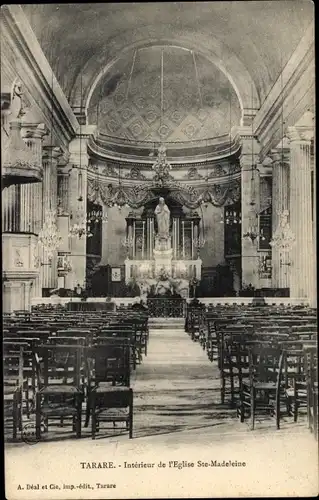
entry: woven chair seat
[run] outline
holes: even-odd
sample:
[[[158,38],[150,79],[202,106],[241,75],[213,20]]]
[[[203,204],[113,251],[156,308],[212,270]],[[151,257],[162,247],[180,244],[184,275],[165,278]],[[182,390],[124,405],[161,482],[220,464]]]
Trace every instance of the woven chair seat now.
[[[39,392],[46,395],[53,394],[79,394],[82,392],[76,387],[63,384],[59,384],[55,385],[52,385],[42,388]]]
[[[129,387],[117,386],[112,386],[101,383],[99,386],[93,389],[97,393],[119,393],[117,392],[125,393],[129,393],[130,391]]]
[[[96,412],[98,417],[98,420],[114,422],[115,421],[126,421],[129,417],[129,409],[127,408],[109,408],[107,409],[102,409],[101,411],[97,410]]]

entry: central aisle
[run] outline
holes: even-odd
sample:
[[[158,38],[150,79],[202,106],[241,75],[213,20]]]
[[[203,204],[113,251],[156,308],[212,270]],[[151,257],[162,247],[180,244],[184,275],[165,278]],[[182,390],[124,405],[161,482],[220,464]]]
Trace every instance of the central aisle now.
[[[175,433],[181,431],[205,428],[216,428],[216,432],[220,431],[220,426],[226,426],[229,432],[232,427],[236,426],[236,432],[244,430],[236,418],[236,410],[220,404],[220,385],[217,364],[209,361],[204,351],[198,343],[192,342],[190,338],[181,327],[172,329],[151,329],[148,354],[144,359],[142,365],[138,366],[133,378],[134,402],[134,433],[135,437],[149,436],[157,434]]]

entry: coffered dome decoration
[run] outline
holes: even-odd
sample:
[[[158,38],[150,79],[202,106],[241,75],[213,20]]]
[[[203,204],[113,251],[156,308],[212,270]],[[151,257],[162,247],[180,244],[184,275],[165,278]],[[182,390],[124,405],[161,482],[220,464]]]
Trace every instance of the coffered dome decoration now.
[[[223,135],[229,132],[231,126],[240,124],[241,110],[236,93],[226,76],[214,65],[200,54],[177,47],[165,46],[151,46],[136,51],[132,50],[114,64],[110,71],[105,74],[94,91],[88,109],[88,120],[90,124],[97,124],[99,130],[110,136],[132,140],[177,142],[181,141],[200,140]],[[161,114],[161,102],[163,102],[163,110]]]

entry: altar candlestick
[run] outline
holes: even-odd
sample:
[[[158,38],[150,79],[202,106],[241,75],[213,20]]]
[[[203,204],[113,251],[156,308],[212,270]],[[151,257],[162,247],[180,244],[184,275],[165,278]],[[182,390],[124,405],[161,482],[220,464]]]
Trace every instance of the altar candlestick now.
[[[182,221],[182,249],[183,259],[185,259],[185,240],[184,225],[184,221]]]
[[[144,259],[144,245],[145,229],[145,221],[143,221],[142,224],[142,259]]]

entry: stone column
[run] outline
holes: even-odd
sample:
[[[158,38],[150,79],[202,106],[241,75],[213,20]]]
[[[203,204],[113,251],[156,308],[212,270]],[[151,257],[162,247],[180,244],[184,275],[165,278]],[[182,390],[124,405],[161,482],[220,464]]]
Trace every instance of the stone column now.
[[[282,152],[273,152],[271,156],[273,160],[272,169],[272,235],[274,235],[280,223],[280,215],[285,211],[289,211],[289,190],[290,178],[289,165],[287,155],[288,151],[287,149]],[[290,256],[288,251],[282,252],[278,247],[274,246],[272,249],[272,288],[289,288],[290,284]]]
[[[291,297],[300,299],[307,298],[313,303],[315,299],[314,263],[313,246],[313,236],[311,190],[311,141],[314,131],[312,114],[306,113],[299,123],[292,127],[288,127],[288,137],[290,140],[290,223],[292,231],[295,236],[295,243],[292,248],[291,253],[291,272],[290,293]]]
[[[43,221],[43,207],[42,192],[43,186],[41,182],[28,184],[21,185],[21,219],[20,230],[24,232],[30,232],[36,234],[38,234],[41,229]],[[44,124],[23,124],[22,129],[24,139],[27,145],[35,154],[40,165],[42,162],[42,145],[44,137],[49,133]]]
[[[258,242],[256,238],[253,242],[249,237],[243,237],[253,227],[257,229],[258,225],[257,215],[259,210],[259,173],[258,169],[254,169],[253,181],[252,178],[252,166],[257,164],[259,157],[259,146],[251,132],[251,127],[240,127],[239,133],[242,139],[242,148],[240,161],[241,165],[241,221],[242,253],[241,257],[242,273],[242,287],[250,284],[259,289]]]
[[[57,167],[59,159],[63,153],[59,147],[51,146],[44,146],[43,163],[43,194],[42,215],[43,223],[45,223],[47,211],[57,211]],[[49,261],[48,253],[46,249],[42,249],[40,257],[42,263],[41,267],[40,278],[41,288],[57,288],[58,284],[57,267],[57,250],[54,251],[51,263]]]

